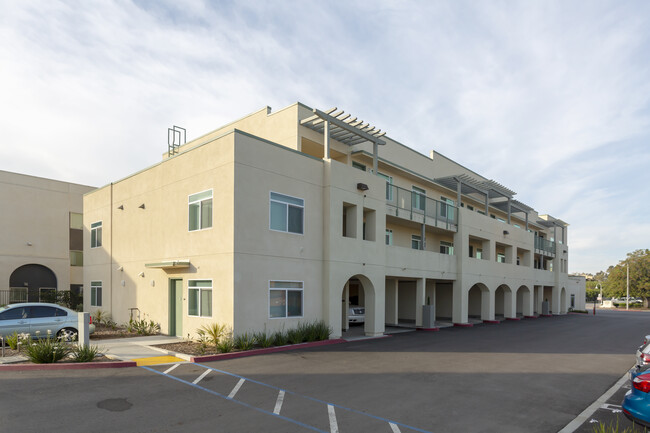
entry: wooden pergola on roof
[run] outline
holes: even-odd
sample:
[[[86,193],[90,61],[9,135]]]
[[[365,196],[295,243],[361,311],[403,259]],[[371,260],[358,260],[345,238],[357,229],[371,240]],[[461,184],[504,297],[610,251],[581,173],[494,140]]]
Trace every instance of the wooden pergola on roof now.
[[[330,139],[334,139],[349,146],[352,146],[366,142],[373,142],[373,172],[377,175],[378,151],[378,146],[387,144],[381,139],[386,133],[357,118],[345,113],[343,110],[339,110],[335,107],[329,110],[324,111],[313,109],[314,115],[301,121],[300,124],[324,135],[324,159],[330,159]]]

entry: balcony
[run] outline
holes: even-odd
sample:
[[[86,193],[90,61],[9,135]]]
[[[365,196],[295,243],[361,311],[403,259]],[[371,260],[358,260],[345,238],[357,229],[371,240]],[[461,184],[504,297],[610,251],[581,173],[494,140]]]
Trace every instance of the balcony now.
[[[555,242],[542,238],[538,236],[535,236],[534,240],[536,253],[537,252],[546,256],[555,257]]]
[[[458,211],[456,206],[430,198],[425,195],[415,191],[411,191],[387,183],[386,188],[387,214],[397,217],[425,224],[442,229],[456,232],[458,221]]]

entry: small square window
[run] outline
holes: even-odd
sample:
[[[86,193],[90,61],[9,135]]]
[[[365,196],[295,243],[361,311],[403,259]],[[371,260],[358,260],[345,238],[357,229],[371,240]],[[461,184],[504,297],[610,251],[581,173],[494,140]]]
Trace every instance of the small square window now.
[[[271,281],[269,285],[269,318],[303,317],[303,282],[287,281]]]
[[[270,195],[270,203],[269,228],[272,230],[298,234],[304,234],[304,200],[299,198],[293,197],[287,195],[271,192]]]

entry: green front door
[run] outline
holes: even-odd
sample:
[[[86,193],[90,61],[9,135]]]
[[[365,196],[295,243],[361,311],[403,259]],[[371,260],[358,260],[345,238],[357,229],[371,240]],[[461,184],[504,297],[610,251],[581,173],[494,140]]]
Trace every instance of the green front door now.
[[[183,313],[182,315],[183,299],[182,295],[183,293],[183,286],[182,279],[169,279],[169,335],[180,336],[182,337],[182,321]]]

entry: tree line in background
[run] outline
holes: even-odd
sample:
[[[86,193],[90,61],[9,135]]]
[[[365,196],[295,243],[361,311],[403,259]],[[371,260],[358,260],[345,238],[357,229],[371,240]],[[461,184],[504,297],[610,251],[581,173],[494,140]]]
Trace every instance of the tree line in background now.
[[[640,249],[628,254],[625,260],[620,261],[617,265],[609,267],[606,272],[600,271],[594,276],[592,281],[586,281],[586,301],[595,301],[602,287],[603,298],[620,298],[626,296],[628,265],[629,267],[629,278],[630,296],[644,299],[644,306],[648,308],[650,301],[650,249]]]

